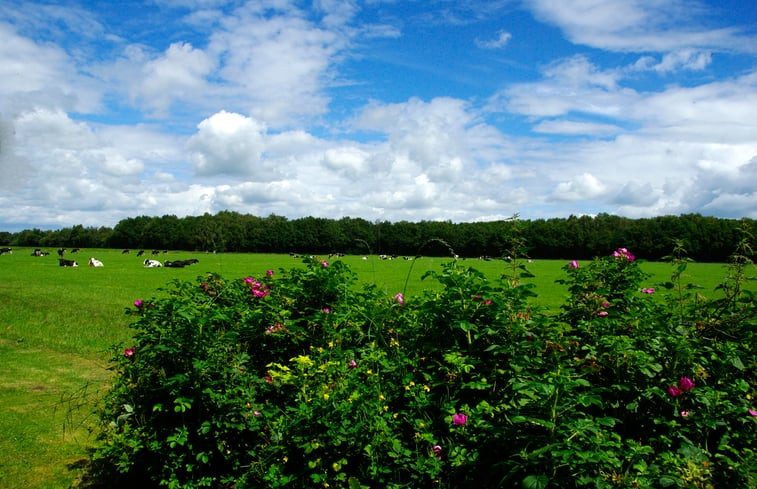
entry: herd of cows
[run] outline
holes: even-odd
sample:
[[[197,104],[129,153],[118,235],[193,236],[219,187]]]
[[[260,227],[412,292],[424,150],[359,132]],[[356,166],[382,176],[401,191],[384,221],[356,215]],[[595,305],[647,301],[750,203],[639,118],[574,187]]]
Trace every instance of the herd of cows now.
[[[156,268],[160,267],[181,268],[198,263],[199,259],[173,260],[167,260],[163,262],[153,259],[146,258],[142,261],[144,268]],[[69,250],[65,248],[59,248],[57,252],[59,259],[59,265],[62,267],[79,267],[77,260],[64,258],[65,253]],[[96,258],[91,257],[88,262],[89,267],[104,267],[104,263]],[[37,247],[30,256],[39,257],[47,256],[51,254]],[[13,249],[9,247],[2,247],[0,250],[0,255],[13,253]],[[137,255],[139,258],[145,254],[145,250],[138,250]],[[70,250],[71,254],[79,253],[80,249],[76,248]],[[156,255],[161,253],[159,250],[153,250],[151,254]],[[128,254],[131,250],[125,249],[121,254]],[[168,250],[163,250],[164,255]]]

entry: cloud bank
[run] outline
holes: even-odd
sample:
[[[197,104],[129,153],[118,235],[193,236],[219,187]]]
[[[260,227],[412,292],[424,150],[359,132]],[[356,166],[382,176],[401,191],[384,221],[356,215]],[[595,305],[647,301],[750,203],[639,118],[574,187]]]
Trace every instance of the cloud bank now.
[[[358,217],[369,219],[474,221],[506,218],[516,213],[527,219],[607,212],[633,217],[696,212],[724,217],[757,217],[757,42],[753,14],[725,15],[716,2],[544,0],[419,4],[338,1],[186,2],[165,0],[136,10],[107,7],[96,11],[73,5],[63,9],[28,1],[0,8],[0,230],[74,225],[109,226],[134,215],[192,215],[229,209],[259,215]]]

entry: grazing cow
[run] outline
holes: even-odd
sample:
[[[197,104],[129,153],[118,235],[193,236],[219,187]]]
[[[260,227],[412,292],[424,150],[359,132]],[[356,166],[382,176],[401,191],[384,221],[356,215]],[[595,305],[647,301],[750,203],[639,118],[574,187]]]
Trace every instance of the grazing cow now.
[[[4,248],[0,248],[0,255],[5,254],[5,253],[12,254],[12,248],[6,247],[2,247]]]
[[[59,257],[62,257],[64,254],[66,250],[65,248],[59,248],[57,252]]]
[[[59,259],[59,265],[62,267],[78,267],[78,263],[77,262],[73,260]]]
[[[89,266],[94,267],[103,267],[104,265],[102,262],[94,258],[90,258],[89,261]]]
[[[151,253],[152,255],[156,255],[160,254],[160,251],[156,249],[153,249]]]
[[[164,267],[182,268],[186,266],[194,264],[199,262],[199,260],[197,259],[189,259],[187,260],[165,261],[164,265],[166,266]]]
[[[162,266],[161,262],[154,260],[149,259],[145,259],[143,263],[144,263],[144,267],[149,268],[162,267]]]
[[[71,250],[72,255],[74,253],[78,253],[80,250],[80,248],[75,248]]]
[[[32,252],[31,256],[35,256],[40,257],[38,256],[43,256],[42,253],[41,249],[37,248]]]
[[[128,249],[123,249],[122,252],[122,254],[129,254],[130,252],[130,250]]]
[[[142,256],[143,254],[144,256],[145,250],[139,250],[137,254],[138,257]]]

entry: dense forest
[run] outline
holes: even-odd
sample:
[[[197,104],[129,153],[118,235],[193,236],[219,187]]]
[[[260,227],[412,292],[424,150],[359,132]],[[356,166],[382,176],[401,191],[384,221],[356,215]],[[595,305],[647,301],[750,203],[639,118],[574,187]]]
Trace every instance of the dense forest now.
[[[512,219],[492,222],[454,223],[447,221],[395,222],[381,221],[371,222],[364,219],[345,217],[337,220],[312,217],[292,219],[276,215],[265,217],[223,211],[214,215],[208,214],[179,218],[173,215],[158,217],[141,216],[122,220],[113,228],[76,226],[55,230],[30,229],[14,233],[0,231],[0,243],[7,246],[196,250],[200,251],[322,254],[328,253],[444,256],[453,252],[462,257],[499,257],[516,254],[533,258],[589,259],[620,247],[628,248],[641,258],[655,261],[671,253],[675,241],[682,243],[689,257],[698,261],[727,261],[737,242],[755,233],[755,219],[724,219],[693,214],[634,219],[605,214],[590,216],[529,220]]]

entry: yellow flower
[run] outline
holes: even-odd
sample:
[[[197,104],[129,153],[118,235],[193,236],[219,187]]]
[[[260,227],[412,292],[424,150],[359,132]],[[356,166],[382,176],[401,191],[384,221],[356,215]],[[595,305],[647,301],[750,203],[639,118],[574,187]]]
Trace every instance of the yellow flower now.
[[[430,387],[428,385],[424,385],[423,388],[425,392],[430,392]]]
[[[283,460],[284,463],[287,463],[288,461],[288,457],[286,456],[284,456],[282,460]]]
[[[324,393],[323,395],[323,399],[326,400],[330,399],[329,398],[329,394],[328,393]]]
[[[379,394],[378,399],[382,401],[386,399],[385,398],[383,394]]]

